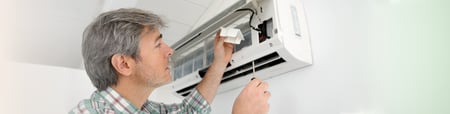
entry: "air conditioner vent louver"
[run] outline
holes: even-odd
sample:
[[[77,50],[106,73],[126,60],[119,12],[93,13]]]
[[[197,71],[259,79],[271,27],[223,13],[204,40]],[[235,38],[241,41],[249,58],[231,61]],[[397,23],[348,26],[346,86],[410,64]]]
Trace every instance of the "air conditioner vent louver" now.
[[[198,84],[194,84],[192,85],[187,87],[180,90],[176,91],[179,95],[180,94],[185,97],[186,96],[190,94],[193,89],[194,88],[199,84],[197,83]]]
[[[255,67],[255,71],[263,70],[263,69],[280,64],[284,62],[287,62],[282,58],[281,58],[277,52],[273,52],[275,53],[272,53],[262,57],[255,60],[254,61]],[[252,66],[253,62],[249,62],[241,66],[230,70],[224,73],[221,83],[226,83],[224,82],[230,81],[237,78],[247,75],[253,72]]]
[[[273,66],[286,62],[283,58],[281,58],[277,52],[274,52],[272,53],[262,57],[255,60],[254,61],[255,67],[255,71],[259,71],[270,67]],[[240,77],[242,77],[252,73],[253,71],[252,66],[253,62],[249,62],[245,64],[227,71],[225,72],[223,77],[220,83],[224,83]],[[176,91],[177,93],[183,95],[181,96],[186,96],[195,88],[197,84],[193,84],[193,85],[187,87],[180,90]],[[199,71],[199,75],[203,78],[207,69],[207,68],[204,69]]]

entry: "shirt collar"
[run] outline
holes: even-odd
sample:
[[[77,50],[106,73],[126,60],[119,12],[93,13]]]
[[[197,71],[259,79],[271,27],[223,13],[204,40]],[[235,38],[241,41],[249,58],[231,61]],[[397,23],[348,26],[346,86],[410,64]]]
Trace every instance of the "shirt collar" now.
[[[126,114],[130,114],[135,113],[139,111],[135,106],[131,104],[131,102],[127,100],[123,97],[116,91],[113,88],[109,87],[104,90],[99,92],[99,95],[103,97],[106,101],[110,103],[113,108],[121,112],[122,113]]]

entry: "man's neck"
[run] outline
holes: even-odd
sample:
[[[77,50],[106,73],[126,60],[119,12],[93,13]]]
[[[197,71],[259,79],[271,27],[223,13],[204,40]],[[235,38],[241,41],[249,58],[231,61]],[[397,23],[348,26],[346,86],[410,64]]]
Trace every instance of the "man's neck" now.
[[[145,102],[146,102],[148,98],[151,93],[155,88],[150,88],[137,85],[136,85],[132,83],[117,83],[117,85],[111,87],[116,91],[123,97],[127,100],[129,101],[136,107],[140,110]]]

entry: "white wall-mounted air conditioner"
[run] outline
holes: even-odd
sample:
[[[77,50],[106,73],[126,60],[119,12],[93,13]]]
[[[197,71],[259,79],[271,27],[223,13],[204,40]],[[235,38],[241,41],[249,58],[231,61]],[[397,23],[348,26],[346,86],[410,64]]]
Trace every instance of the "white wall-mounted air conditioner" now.
[[[234,53],[231,61],[226,69],[218,91],[221,92],[246,85],[253,76],[253,62],[257,78],[265,79],[279,75],[290,71],[308,66],[312,64],[312,56],[310,42],[310,38],[304,11],[302,5],[299,0],[240,0],[202,25],[173,45],[174,53],[172,56],[172,73],[174,82],[170,84],[177,94],[183,96],[188,95],[202,79],[213,59],[213,42],[215,34],[221,27],[237,28],[241,30],[244,36],[244,40],[239,45],[235,45]]]

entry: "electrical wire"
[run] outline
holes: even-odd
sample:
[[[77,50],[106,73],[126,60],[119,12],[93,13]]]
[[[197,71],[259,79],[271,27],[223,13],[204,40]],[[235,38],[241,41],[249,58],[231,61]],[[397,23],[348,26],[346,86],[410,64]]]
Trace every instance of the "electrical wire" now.
[[[239,9],[234,12],[245,11],[250,11],[252,13],[250,17],[249,24],[249,25],[252,29],[257,31],[261,31],[261,30],[251,25],[252,20],[254,15],[255,15],[255,11],[249,8],[241,8],[243,9]]]

